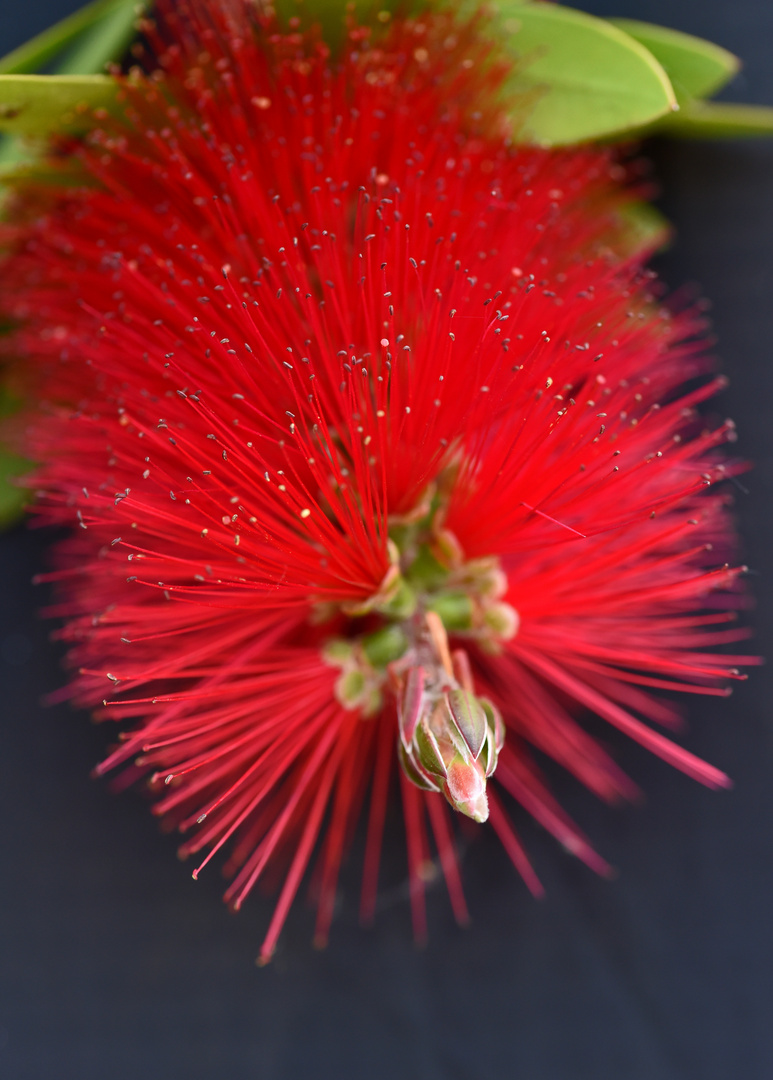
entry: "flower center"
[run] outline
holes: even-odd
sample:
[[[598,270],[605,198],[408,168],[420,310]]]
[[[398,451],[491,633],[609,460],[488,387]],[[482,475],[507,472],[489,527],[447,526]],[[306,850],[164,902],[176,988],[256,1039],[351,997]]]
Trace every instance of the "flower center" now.
[[[476,692],[465,639],[485,651],[494,652],[518,632],[519,613],[503,600],[508,582],[496,557],[466,560],[455,536],[442,526],[443,512],[438,500],[430,495],[413,514],[390,522],[391,565],[377,592],[362,604],[342,606],[340,611],[349,618],[345,636],[331,638],[322,650],[325,661],[341,669],[334,690],[344,708],[360,710],[364,718],[377,714],[390,692],[396,700],[399,731],[398,753],[405,775],[420,788],[442,792],[454,808],[481,822],[487,818],[486,778],[493,773],[504,738],[504,726],[496,706]]]

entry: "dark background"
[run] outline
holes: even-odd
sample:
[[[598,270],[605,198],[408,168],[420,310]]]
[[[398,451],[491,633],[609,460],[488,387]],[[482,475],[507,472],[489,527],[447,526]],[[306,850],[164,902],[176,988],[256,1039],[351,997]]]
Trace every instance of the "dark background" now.
[[[773,1075],[772,954],[770,673],[759,669],[728,701],[692,700],[688,746],[731,774],[737,786],[729,794],[708,792],[607,729],[603,736],[648,797],[646,804],[611,812],[557,773],[558,795],[620,873],[614,882],[598,879],[520,814],[516,821],[548,892],[545,901],[533,901],[487,829],[464,853],[464,875],[474,923],[464,932],[454,926],[443,886],[429,892],[430,943],[422,952],[412,945],[400,825],[396,814],[388,835],[382,901],[375,931],[359,929],[356,914],[361,852],[353,854],[343,876],[340,907],[327,952],[311,950],[313,916],[300,898],[290,917],[273,965],[258,970],[253,963],[273,902],[257,894],[237,918],[225,912],[216,868],[195,885],[136,792],[118,798],[88,775],[109,737],[82,714],[39,706],[40,694],[61,684],[60,653],[35,613],[46,597],[28,583],[45,561],[46,537],[19,529],[0,538],[0,1075],[8,1080],[113,1080],[240,1077],[435,1080],[516,1077],[520,1080],[769,1080]],[[773,140],[752,144],[664,143],[649,147],[664,189],[661,205],[679,228],[675,246],[657,262],[670,286],[696,281],[711,299],[722,361],[732,383],[716,408],[738,421],[741,453],[757,463],[737,506],[746,559],[755,570],[757,649],[771,656],[773,484],[771,393],[773,322],[773,149]],[[583,0],[585,10],[649,19],[706,36],[744,57],[746,69],[724,96],[773,105],[773,5],[764,0]],[[77,6],[77,0],[0,0],[0,44],[3,52]]]

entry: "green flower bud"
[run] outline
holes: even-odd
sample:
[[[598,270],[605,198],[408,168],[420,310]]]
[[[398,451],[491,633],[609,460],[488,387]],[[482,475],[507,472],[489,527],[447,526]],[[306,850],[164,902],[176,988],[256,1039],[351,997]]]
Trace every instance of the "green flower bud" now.
[[[343,639],[330,639],[324,646],[322,653],[322,657],[325,662],[333,666],[344,666],[353,659],[354,651],[354,645],[350,642]]]
[[[390,624],[362,638],[362,647],[366,657],[372,666],[376,668],[384,668],[390,663],[404,655],[409,646],[408,637],[398,624]]]
[[[422,544],[419,549],[407,573],[410,580],[418,590],[430,593],[442,586],[448,576],[447,570],[439,563],[426,544]]]
[[[501,641],[509,640],[516,636],[520,625],[520,618],[518,612],[509,604],[502,602],[493,602],[484,607],[483,618],[485,625],[491,632],[495,638]]]
[[[446,630],[450,632],[470,630],[472,626],[473,604],[468,594],[461,591],[447,591],[434,595],[427,605],[428,610],[434,611],[441,619]]]
[[[440,529],[435,532],[432,542],[432,553],[441,565],[451,568],[460,566],[464,559],[464,552],[457,538],[449,529]]]
[[[340,702],[347,708],[354,708],[359,705],[366,689],[366,679],[361,670],[354,668],[343,672],[336,683],[336,694]]]
[[[472,560],[465,565],[460,572],[464,579],[472,585],[477,595],[495,600],[501,598],[507,591],[508,583],[506,574],[502,570],[497,557],[489,557]]]

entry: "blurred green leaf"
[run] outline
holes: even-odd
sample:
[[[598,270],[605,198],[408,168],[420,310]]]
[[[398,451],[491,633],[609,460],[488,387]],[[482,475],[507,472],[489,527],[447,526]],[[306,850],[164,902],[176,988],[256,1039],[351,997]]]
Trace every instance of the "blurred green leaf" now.
[[[636,201],[623,206],[618,213],[624,227],[624,242],[628,251],[632,253],[654,252],[662,250],[668,245],[672,232],[672,227],[663,214],[650,203],[645,201]]]
[[[531,96],[534,103],[520,132],[520,140],[546,146],[564,145],[612,136],[651,123],[675,109],[675,94],[661,65],[644,46],[610,23],[575,10],[550,3],[505,0],[497,6],[501,17],[491,23],[491,31],[518,61],[518,68],[507,84],[510,91]]]
[[[737,74],[741,66],[740,60],[727,50],[703,39],[677,31],[635,20],[615,18],[608,21],[622,30],[646,47],[661,64],[669,78],[679,101],[706,97],[716,92]]]
[[[52,26],[0,59],[0,74],[28,74],[36,72],[46,66],[115,5],[115,0],[97,0]]]
[[[0,74],[29,74],[61,54],[67,46],[71,47],[62,60],[53,66],[58,74],[100,74],[107,62],[121,59],[136,32],[134,28],[139,11],[152,7],[152,0],[140,5],[134,0],[97,0],[0,60]],[[0,181],[28,174],[26,167],[33,164],[43,146],[37,148],[26,139],[6,137],[0,144]],[[34,173],[38,176],[44,171],[40,166]],[[2,111],[2,98],[0,98],[0,118]],[[29,134],[26,129],[21,132],[25,137]],[[54,176],[62,176],[59,170]]]
[[[120,61],[136,34],[135,27],[140,9],[137,0],[113,0],[106,11],[80,36],[75,45],[56,67],[57,72],[63,74],[78,74],[101,73],[109,62]]]
[[[2,217],[2,195],[6,192],[33,182],[36,185],[54,185],[60,188],[71,188],[98,187],[98,182],[90,174],[85,171],[80,161],[72,157],[53,160],[44,156],[45,144],[41,147],[18,140],[9,140],[0,147],[0,221]],[[15,154],[5,153],[7,148],[14,150]]]
[[[9,134],[41,136],[57,131],[78,132],[88,127],[91,122],[90,113],[99,108],[111,109],[115,104],[117,89],[115,81],[106,75],[24,75],[0,75],[0,130]]]
[[[415,9],[425,10],[435,4],[440,7],[438,0],[350,0],[346,3],[341,0],[273,0],[272,6],[276,11],[282,23],[286,25],[288,19],[295,16],[302,17],[304,24],[315,23],[320,24],[325,42],[335,53],[344,43],[347,16],[353,15],[360,22],[373,22],[375,14],[375,22],[388,25],[392,15],[398,11],[402,16],[413,14]]]
[[[24,507],[29,498],[29,492],[22,488],[16,487],[12,479],[22,475],[31,468],[31,464],[23,458],[10,452],[0,445],[0,529],[4,529],[15,523],[21,516]]]
[[[31,164],[39,157],[39,151],[25,140],[3,135],[0,139],[0,182],[4,183],[7,176],[15,175],[17,169],[22,169]],[[0,200],[2,200],[2,194],[0,190]]]
[[[89,124],[88,116],[96,107],[110,107],[115,99],[116,88],[111,79],[99,74],[107,62],[120,59],[131,41],[138,12],[136,0],[98,0],[43,33],[0,60],[0,130],[25,138],[6,137],[0,146],[0,179],[7,186],[33,178],[38,182],[82,184],[83,178],[79,165],[71,161],[47,162],[41,154],[46,143],[36,144],[29,136],[42,138],[56,130],[76,130]],[[0,528],[8,527],[20,517],[29,494],[11,481],[29,470],[32,464],[0,446]],[[15,407],[6,390],[0,386],[0,416],[9,414]],[[32,73],[56,60],[69,48],[57,65],[58,76],[40,76]]]

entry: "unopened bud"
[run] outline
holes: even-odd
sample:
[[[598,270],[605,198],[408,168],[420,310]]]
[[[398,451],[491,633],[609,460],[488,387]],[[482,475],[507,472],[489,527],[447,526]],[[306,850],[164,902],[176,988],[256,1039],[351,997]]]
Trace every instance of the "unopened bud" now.
[[[398,624],[389,624],[362,638],[362,648],[370,664],[375,668],[384,668],[390,663],[400,658],[408,649],[409,643],[405,633]]]
[[[331,639],[325,645],[322,651],[322,659],[332,666],[340,668],[341,672],[335,683],[335,695],[340,704],[348,710],[359,710],[365,718],[375,715],[380,709],[383,703],[381,686],[385,676],[373,667],[359,644],[339,639]]]
[[[350,670],[345,670],[336,682],[336,694],[339,700],[346,707],[357,707],[362,697],[366,687],[365,677],[361,670],[355,668]]]
[[[472,626],[473,604],[468,594],[461,591],[448,591],[438,593],[427,606],[429,610],[435,612],[440,618],[446,631],[451,633],[469,630]]]
[[[383,701],[379,686],[360,668],[345,668],[335,685],[335,693],[339,702],[348,710],[360,710],[363,715],[367,717],[375,715],[381,707]]]
[[[520,625],[520,616],[514,607],[501,601],[488,604],[484,608],[483,620],[486,626],[497,640],[504,641],[511,640],[518,632]]]
[[[455,809],[479,822],[485,821],[489,815],[485,781],[494,771],[504,735],[504,727],[497,708],[486,699],[480,699],[466,689],[453,688],[442,693],[428,689],[424,670],[418,666],[408,672],[398,707],[400,728],[399,756],[404,770],[409,779],[424,790],[440,790]]]
[[[325,645],[322,651],[322,657],[325,662],[333,666],[343,666],[349,663],[354,658],[354,646],[351,642],[341,639],[330,639]]]
[[[496,600],[505,595],[508,589],[508,580],[496,557],[489,557],[471,560],[464,565],[459,574],[460,579],[471,584],[476,595]]]
[[[431,548],[432,553],[441,565],[448,568],[455,568],[463,564],[464,558],[464,552],[458,539],[449,529],[441,528],[436,531],[432,539]]]

